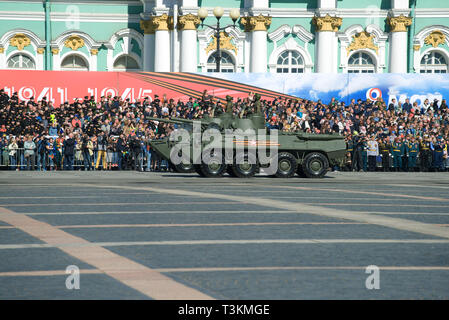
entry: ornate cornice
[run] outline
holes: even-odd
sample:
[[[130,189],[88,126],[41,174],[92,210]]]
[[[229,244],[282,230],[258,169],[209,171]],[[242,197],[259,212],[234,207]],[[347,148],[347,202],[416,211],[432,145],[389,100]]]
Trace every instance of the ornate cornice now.
[[[374,43],[374,36],[366,31],[364,31],[354,35],[352,43],[347,47],[347,50],[348,56],[351,51],[353,51],[361,49],[370,49],[375,50],[377,55],[378,53],[379,48]]]
[[[160,16],[156,16],[152,18],[152,21],[155,27],[155,31],[173,30],[173,17],[166,14],[164,14]]]
[[[237,56],[238,49],[233,43],[232,45],[232,40],[233,38],[225,32],[220,32],[220,48],[224,50],[234,51]],[[208,55],[210,53],[209,52],[217,49],[217,39],[215,35],[212,35],[212,40],[206,48],[205,50]]]
[[[18,48],[19,51],[22,51],[24,48],[25,47],[31,44],[31,40],[25,34],[21,33],[16,33],[10,40],[10,45]]]
[[[200,18],[196,15],[192,14],[188,14],[186,15],[180,16],[178,20],[178,29],[181,30],[196,30],[198,25],[202,22],[201,21]]]
[[[252,16],[242,17],[240,20],[241,24],[245,26],[245,32],[258,31],[267,31],[267,30],[271,24],[272,20],[272,17],[268,16],[264,16],[261,14],[258,16]]]
[[[155,26],[153,23],[152,19],[148,20],[140,20],[140,27],[143,31],[144,29],[144,34],[148,35],[150,34],[154,34],[155,32]]]
[[[440,45],[444,45],[444,44],[446,40],[446,36],[439,30],[435,30],[426,37],[424,41],[426,45],[431,45],[435,48],[439,46]]]
[[[70,35],[64,43],[65,46],[72,49],[73,50],[77,50],[80,48],[84,47],[85,44],[83,39],[80,37],[76,35],[72,35],[71,37]]]
[[[318,32],[337,32],[341,26],[342,24],[342,18],[338,17],[332,17],[328,14],[324,17],[319,17],[315,16],[312,21],[316,28],[317,33]]]
[[[400,16],[396,17],[388,17],[387,22],[390,27],[392,33],[393,32],[407,32],[407,27],[411,26],[413,21],[412,17],[407,17],[402,14]]]

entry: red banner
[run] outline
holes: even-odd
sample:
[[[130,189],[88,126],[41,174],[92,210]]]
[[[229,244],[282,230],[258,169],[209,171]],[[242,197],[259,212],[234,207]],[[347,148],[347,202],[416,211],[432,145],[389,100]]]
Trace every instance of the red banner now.
[[[82,99],[86,96],[95,96],[96,101],[102,96],[119,96],[123,99],[129,99],[133,101],[140,100],[146,97],[154,99],[155,94],[162,98],[186,101],[191,97],[200,98],[206,89],[208,94],[224,100],[227,95],[231,95],[235,98],[247,98],[249,93],[260,93],[264,99],[270,100],[280,96],[288,98],[295,98],[290,96],[252,86],[199,74],[181,73],[155,73],[143,72],[137,73],[127,72],[47,71],[0,70],[0,88],[4,89],[7,94],[11,95],[17,91],[20,100],[26,101],[33,97],[36,102],[44,97],[53,102],[56,107],[68,100],[71,104],[76,97]]]

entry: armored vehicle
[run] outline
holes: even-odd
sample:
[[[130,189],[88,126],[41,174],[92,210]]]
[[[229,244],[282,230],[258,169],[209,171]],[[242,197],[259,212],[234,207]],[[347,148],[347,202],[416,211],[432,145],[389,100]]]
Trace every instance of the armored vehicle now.
[[[191,120],[180,118],[149,118],[149,120],[177,124],[178,129],[185,129],[189,136],[189,140],[169,137],[152,141],[150,145],[161,158],[172,162],[174,155],[181,156],[181,149],[187,150],[188,158],[181,163],[177,162],[175,168],[180,172],[196,171],[202,177],[219,177],[226,173],[234,177],[245,178],[251,177],[262,170],[270,175],[282,178],[290,178],[297,174],[301,177],[314,178],[323,178],[330,166],[341,165],[344,159],[346,150],[346,144],[343,137],[339,135],[322,135],[297,132],[283,132],[276,130],[269,130],[266,125],[265,117],[261,109],[260,96],[256,95],[255,112],[245,118],[233,115],[232,97],[227,97],[226,112],[216,117],[207,117],[200,120]],[[207,138],[201,137],[195,140],[195,132],[199,131],[200,135],[209,131]],[[253,135],[240,134],[249,130],[253,130]],[[210,132],[221,133],[211,137]],[[206,162],[203,155],[208,155]],[[193,130],[196,125],[197,131]]]

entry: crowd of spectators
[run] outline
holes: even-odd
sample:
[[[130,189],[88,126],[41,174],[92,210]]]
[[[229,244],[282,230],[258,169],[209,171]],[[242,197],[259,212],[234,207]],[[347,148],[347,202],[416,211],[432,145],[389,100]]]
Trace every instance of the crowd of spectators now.
[[[98,100],[92,95],[56,106],[44,97],[41,101],[29,100],[20,102],[16,92],[11,97],[0,89],[0,166],[14,170],[77,170],[118,170],[129,169],[141,171],[168,170],[169,164],[152,151],[149,142],[169,135],[176,125],[150,120],[149,117],[179,117],[193,120],[200,119],[206,115],[216,116],[225,111],[225,102],[204,92],[201,98],[191,98],[185,102],[155,95],[153,100],[146,98],[139,101],[123,100],[119,97],[102,97]],[[329,104],[301,99],[289,99],[280,97],[273,100],[261,100],[266,119],[267,128],[293,132],[306,132],[320,134],[340,134],[346,138],[348,152],[344,165],[333,170],[399,170],[434,170],[443,171],[449,168],[447,149],[449,138],[449,109],[445,100],[411,104],[408,99],[403,103],[393,100],[388,104],[380,99],[373,101],[352,100],[349,104],[332,99]],[[250,94],[246,99],[234,99],[234,114],[242,118],[254,112],[254,95]]]

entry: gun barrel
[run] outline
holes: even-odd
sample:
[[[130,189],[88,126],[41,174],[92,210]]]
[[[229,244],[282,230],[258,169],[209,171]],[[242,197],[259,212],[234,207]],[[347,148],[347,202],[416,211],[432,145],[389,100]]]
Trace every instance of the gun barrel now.
[[[196,121],[200,123],[203,126],[207,126],[208,122],[207,121],[195,120],[186,119],[173,117],[171,118],[163,118],[147,117],[146,119],[154,121],[157,121],[166,123],[185,124],[192,124]]]
[[[158,121],[158,122],[171,123],[191,123],[192,121],[192,120],[176,118],[162,118],[150,117],[146,117],[147,120]]]

